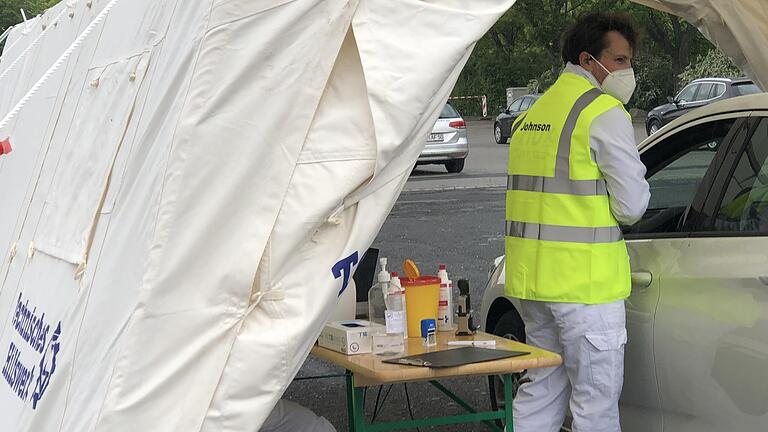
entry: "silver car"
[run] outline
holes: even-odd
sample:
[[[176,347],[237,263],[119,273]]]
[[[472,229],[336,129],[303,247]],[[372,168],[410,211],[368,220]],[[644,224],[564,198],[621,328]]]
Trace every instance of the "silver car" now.
[[[454,107],[447,102],[428,137],[424,148],[417,161],[416,165],[435,164],[444,164],[448,173],[458,173],[463,170],[465,161],[469,151],[465,121]]]
[[[628,338],[625,355],[625,383],[620,402],[623,432],[677,432],[768,431],[768,241],[768,93],[729,99],[703,107],[677,119],[639,145],[651,190],[650,207],[640,222],[624,229],[632,270],[632,292],[626,303]],[[504,296],[504,257],[499,257],[492,267],[482,302],[481,325],[488,332],[524,340],[525,331],[516,300]],[[499,392],[499,383],[491,378],[492,395]]]

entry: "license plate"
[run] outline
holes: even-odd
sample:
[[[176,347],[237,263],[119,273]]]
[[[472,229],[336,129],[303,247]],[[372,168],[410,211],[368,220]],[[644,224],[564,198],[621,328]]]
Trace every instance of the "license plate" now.
[[[438,133],[434,134],[429,134],[427,141],[430,142],[441,142],[444,140],[443,135],[444,134]]]

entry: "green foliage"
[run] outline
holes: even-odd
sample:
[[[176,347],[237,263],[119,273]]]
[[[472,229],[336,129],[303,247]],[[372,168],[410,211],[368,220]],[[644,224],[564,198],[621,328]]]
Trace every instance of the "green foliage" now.
[[[710,49],[705,55],[701,55],[688,65],[683,72],[678,75],[680,87],[696,79],[710,77],[714,77],[733,78],[742,76],[743,74],[732,62],[730,59],[717,49]]]
[[[664,102],[667,96],[675,94],[679,87],[678,75],[684,72],[694,57],[707,55],[713,48],[693,26],[676,17],[624,0],[518,0],[514,5],[477,44],[453,91],[454,96],[488,95],[489,116],[494,114],[506,104],[506,87],[526,87],[543,92],[554,82],[563,66],[560,54],[562,33],[581,14],[596,11],[612,11],[626,14],[635,22],[641,35],[641,42],[635,53],[634,66],[638,81],[638,88],[628,106],[647,110]],[[464,115],[480,115],[480,103],[471,101],[457,101],[456,105]]]
[[[629,104],[630,106],[649,110],[656,106],[666,103],[666,97],[675,93],[675,81],[671,75],[672,66],[670,56],[660,55],[656,55],[648,50],[643,50],[636,58],[633,63],[636,76],[637,86],[634,94]]]
[[[23,22],[23,20],[20,9],[24,9],[27,18],[30,19],[40,14],[61,0],[0,0],[0,33],[10,27]]]

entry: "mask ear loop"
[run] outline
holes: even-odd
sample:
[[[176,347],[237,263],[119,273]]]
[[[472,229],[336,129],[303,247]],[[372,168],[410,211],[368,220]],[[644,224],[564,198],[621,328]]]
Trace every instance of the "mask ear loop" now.
[[[604,65],[591,54],[587,52],[588,55],[604,69],[606,73],[611,74],[613,73],[607,69]]]

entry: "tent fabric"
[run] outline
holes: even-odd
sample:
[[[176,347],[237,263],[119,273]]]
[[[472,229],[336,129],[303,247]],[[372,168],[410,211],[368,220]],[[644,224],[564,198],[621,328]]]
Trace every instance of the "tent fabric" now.
[[[761,0],[631,0],[633,1],[681,17],[698,28],[701,33],[719,49],[733,60],[735,64],[763,90],[768,90],[768,57],[765,50],[768,42],[768,2]]]
[[[178,0],[70,0],[11,30],[0,66],[0,116],[5,116],[44,75],[44,83],[0,132],[11,139],[14,151],[0,158],[0,364],[0,414],[4,429],[19,431],[256,431],[295,375],[327,318],[339,303],[354,301],[351,273],[380,228],[404,184],[429,132],[475,43],[515,0],[264,0],[203,0],[191,3]],[[78,46],[73,45],[108,3],[114,6]],[[50,67],[68,48],[74,50],[56,71]]]

